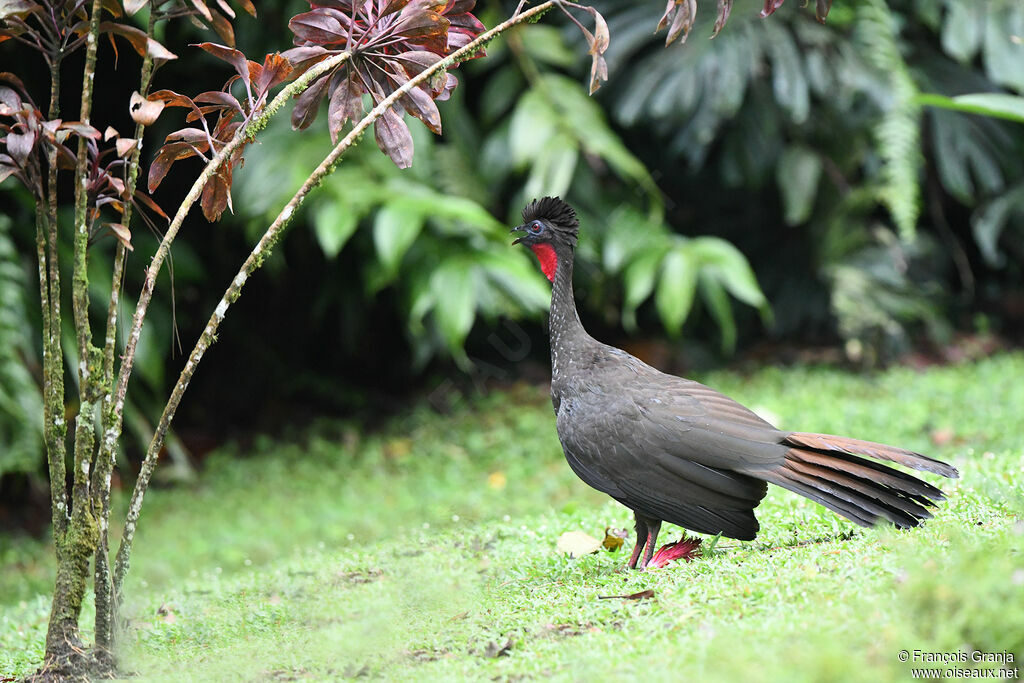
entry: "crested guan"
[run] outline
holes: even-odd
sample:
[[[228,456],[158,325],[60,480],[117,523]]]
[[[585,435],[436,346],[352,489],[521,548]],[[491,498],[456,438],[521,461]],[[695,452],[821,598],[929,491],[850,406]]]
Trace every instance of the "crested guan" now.
[[[546,276],[553,283],[549,327],[552,369],[551,392],[559,438],[569,465],[583,481],[635,511],[637,539],[628,567],[645,569],[651,561],[662,520],[698,532],[752,541],[760,527],[753,511],[765,495],[768,481],[813,500],[864,527],[886,519],[899,527],[912,527],[932,515],[927,508],[945,497],[937,487],[874,461],[883,460],[952,478],[959,477],[956,469],[945,463],[901,448],[845,437],[779,430],[739,403],[699,383],[660,372],[626,352],[593,339],[582,326],[574,301],[572,278],[578,223],[574,209],[558,198],[544,197],[525,206],[522,224],[512,230],[523,233],[513,244],[522,243],[535,253]]]

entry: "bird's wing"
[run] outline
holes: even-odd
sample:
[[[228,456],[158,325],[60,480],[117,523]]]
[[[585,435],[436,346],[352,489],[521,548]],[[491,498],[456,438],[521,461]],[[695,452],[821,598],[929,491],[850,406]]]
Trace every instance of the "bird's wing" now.
[[[590,485],[609,494],[635,510],[700,532],[725,534],[736,538],[752,538],[758,527],[752,511],[765,494],[766,483],[713,464],[710,457],[699,459],[683,457],[678,444],[704,429],[698,421],[706,416],[706,409],[699,400],[680,392],[658,398],[644,391],[645,399],[639,398],[629,382],[608,384],[613,390],[603,391],[603,382],[589,382],[583,390],[562,397],[558,417],[558,431],[568,461],[579,476]]]

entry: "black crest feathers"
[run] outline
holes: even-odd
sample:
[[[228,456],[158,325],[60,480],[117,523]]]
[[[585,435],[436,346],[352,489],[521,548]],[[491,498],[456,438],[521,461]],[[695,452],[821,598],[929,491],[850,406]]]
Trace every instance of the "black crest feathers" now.
[[[534,220],[544,220],[566,238],[570,245],[576,246],[579,222],[575,211],[570,205],[559,198],[547,196],[540,199],[535,199],[525,206],[522,213],[524,223],[528,223]]]

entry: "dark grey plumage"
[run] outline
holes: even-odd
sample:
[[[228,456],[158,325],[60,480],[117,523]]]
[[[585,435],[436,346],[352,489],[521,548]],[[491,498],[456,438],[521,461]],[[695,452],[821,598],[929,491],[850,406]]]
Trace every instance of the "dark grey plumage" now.
[[[558,263],[554,270],[550,322],[552,369],[551,391],[559,438],[570,467],[584,481],[635,511],[638,539],[629,566],[636,566],[641,549],[645,550],[641,568],[651,559],[662,519],[700,533],[720,534],[743,540],[753,539],[760,527],[753,511],[766,494],[768,481],[810,498],[865,527],[885,519],[899,526],[913,526],[932,515],[926,507],[945,498],[939,489],[921,480],[865,458],[882,459],[949,477],[958,477],[957,471],[947,464],[907,450],[844,437],[781,431],[733,400],[697,382],[665,374],[621,350],[594,340],[582,327],[573,299],[572,272],[578,225],[574,209],[557,198],[547,197],[531,202],[523,211],[524,224],[513,230],[526,233],[516,241],[532,248],[544,264],[553,250]]]

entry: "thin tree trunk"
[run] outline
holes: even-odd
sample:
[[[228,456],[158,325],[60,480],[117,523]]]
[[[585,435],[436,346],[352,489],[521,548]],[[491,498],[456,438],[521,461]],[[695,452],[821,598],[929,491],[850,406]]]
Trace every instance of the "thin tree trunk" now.
[[[97,656],[107,667],[113,667],[114,663],[112,652],[118,626],[116,622],[117,609],[113,602],[112,580],[110,566],[108,532],[109,528],[111,480],[120,434],[119,422],[115,413],[114,382],[118,311],[127,249],[119,241],[115,247],[116,253],[108,307],[101,382],[104,394],[101,412],[101,440],[93,481],[93,506],[99,513],[99,540],[94,562],[94,584],[96,608],[95,619],[95,643]],[[126,185],[126,197],[133,198],[137,184],[142,138],[145,126],[137,122],[134,133],[136,144],[127,160],[128,175]],[[139,93],[143,98],[148,95],[155,67],[153,59],[147,50],[141,68]],[[129,198],[125,205],[122,222],[130,229],[133,205]],[[157,14],[151,10],[146,33],[152,38]]]
[[[89,221],[86,183],[88,158],[86,141],[80,138],[75,179],[75,206],[73,284],[72,300],[79,360],[79,413],[76,419],[73,480],[70,525],[62,538],[55,540],[57,560],[57,574],[46,644],[46,659],[59,670],[69,668],[73,671],[78,668],[71,660],[81,652],[79,634],[79,619],[89,573],[89,565],[96,548],[99,532],[90,494],[90,472],[95,442],[95,409],[97,396],[96,385],[100,375],[99,351],[92,345],[89,318],[87,259]],[[80,120],[84,125],[90,122],[92,95],[102,1],[93,0],[87,37]],[[60,321],[51,319],[51,332],[59,335]]]

